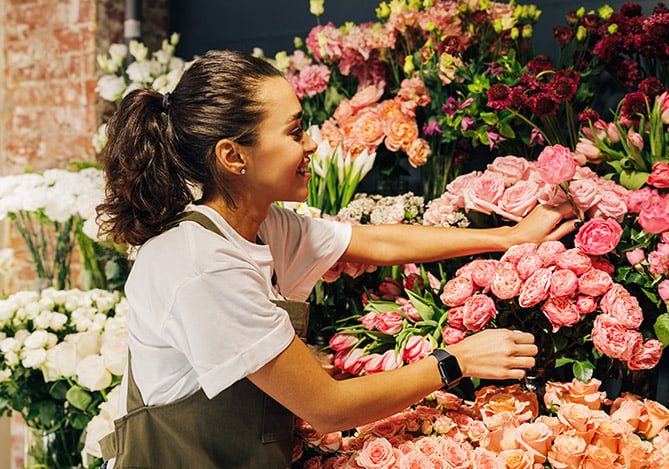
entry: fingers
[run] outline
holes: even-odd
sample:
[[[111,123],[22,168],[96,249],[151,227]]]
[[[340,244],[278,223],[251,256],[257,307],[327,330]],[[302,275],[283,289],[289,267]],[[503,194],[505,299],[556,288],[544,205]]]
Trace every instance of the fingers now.
[[[546,238],[548,240],[554,241],[558,240],[562,238],[576,229],[579,222],[576,218],[575,220],[570,220],[565,222],[561,224],[550,233]]]

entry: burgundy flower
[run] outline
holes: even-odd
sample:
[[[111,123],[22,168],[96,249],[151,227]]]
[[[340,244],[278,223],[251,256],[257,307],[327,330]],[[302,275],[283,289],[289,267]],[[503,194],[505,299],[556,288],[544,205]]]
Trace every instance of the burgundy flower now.
[[[520,82],[529,90],[534,90],[541,89],[542,85],[539,82],[534,72],[528,70],[523,73],[520,78]]]
[[[566,21],[569,26],[573,26],[577,25],[578,21],[579,21],[578,16],[575,10],[570,10],[566,15]]]
[[[665,45],[669,36],[669,13],[655,13],[644,22],[643,29],[652,40],[660,43]]]
[[[639,91],[642,92],[652,100],[657,96],[661,94],[667,90],[665,86],[657,79],[653,77],[643,80],[639,85]]]
[[[654,58],[659,58],[663,56],[666,42],[654,38],[649,35],[642,34],[634,35],[634,47],[638,53],[645,57]]]
[[[551,96],[549,93],[544,92],[540,92],[533,96],[529,100],[529,106],[532,112],[539,116],[543,116],[553,114],[557,110],[558,104]]]
[[[527,63],[527,69],[537,74],[545,70],[553,70],[554,68],[551,63],[550,57],[546,55],[542,54],[537,54],[532,60]]]
[[[639,4],[632,2],[628,2],[621,6],[620,13],[628,17],[640,16],[642,13],[642,8]]]
[[[575,34],[574,30],[568,27],[564,26],[556,26],[553,31],[554,36],[559,46],[564,47],[568,45],[573,39]]]
[[[601,25],[603,24],[603,20],[599,16],[595,14],[590,13],[582,16],[580,20],[580,24],[589,31],[594,31],[598,30]]]
[[[519,111],[528,106],[528,97],[525,95],[523,86],[517,86],[512,88],[509,98],[510,99],[509,108]]]
[[[589,108],[579,114],[578,118],[581,126],[588,126],[595,123],[596,121],[600,119],[600,115],[595,111]]]
[[[448,36],[440,43],[438,47],[438,52],[440,56],[444,53],[447,53],[451,55],[459,55],[465,50],[464,42],[460,37],[456,36]]]
[[[631,59],[623,59],[612,71],[624,86],[631,86],[640,78],[640,74],[638,68],[638,63]]]
[[[503,109],[507,107],[510,103],[510,96],[511,88],[504,84],[499,83],[493,85],[489,88],[487,92],[488,98],[488,105],[495,109]]]
[[[647,116],[649,102],[648,98],[642,91],[637,91],[626,95],[624,99],[621,111],[622,115],[633,122],[638,123],[641,115]]]
[[[477,25],[481,25],[485,23],[489,20],[489,16],[485,10],[476,10],[478,11],[473,12],[469,15],[469,19],[471,23]]]
[[[610,62],[621,53],[623,49],[622,36],[615,34],[617,35],[606,36],[599,40],[595,45],[593,49],[594,54],[598,56],[603,62]]]
[[[557,103],[561,103],[571,99],[577,90],[578,84],[578,80],[564,76],[560,76],[556,74],[551,81],[550,86],[550,93]]]

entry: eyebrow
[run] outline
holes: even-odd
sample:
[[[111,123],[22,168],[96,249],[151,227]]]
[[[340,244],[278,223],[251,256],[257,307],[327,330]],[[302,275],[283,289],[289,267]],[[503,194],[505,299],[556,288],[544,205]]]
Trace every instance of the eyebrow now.
[[[302,111],[298,111],[298,112],[294,114],[286,120],[286,124],[289,124],[297,120],[299,120],[302,118],[303,114],[303,112]]]

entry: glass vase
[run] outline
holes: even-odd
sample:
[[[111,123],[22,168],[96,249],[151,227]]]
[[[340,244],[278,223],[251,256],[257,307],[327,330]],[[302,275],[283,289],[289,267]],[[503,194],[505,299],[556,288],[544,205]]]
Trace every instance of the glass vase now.
[[[60,427],[56,429],[42,429],[31,427],[26,425],[25,430],[24,453],[24,468],[29,469],[59,469],[78,468],[82,467],[80,458],[81,440],[81,432],[70,427]]]

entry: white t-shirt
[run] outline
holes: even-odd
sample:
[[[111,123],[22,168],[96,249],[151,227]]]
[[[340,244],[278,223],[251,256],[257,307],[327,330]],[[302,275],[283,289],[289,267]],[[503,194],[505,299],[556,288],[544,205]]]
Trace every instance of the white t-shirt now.
[[[269,301],[282,298],[272,287],[272,272],[276,271],[279,289],[284,298],[305,301],[318,279],[340,258],[350,242],[351,225],[296,215],[291,211],[272,205],[258,235],[265,245],[248,242],[231,228],[217,212],[205,206],[192,206],[187,209],[201,211],[212,220],[226,237],[220,236],[193,222],[185,222],[147,241],[140,249],[125,287],[130,309],[128,316],[129,340],[134,377],[146,405],[169,403],[202,388],[210,399],[237,381],[258,370],[285,349],[294,338],[294,331],[286,312]],[[121,399],[124,414],[126,395],[123,391]]]

